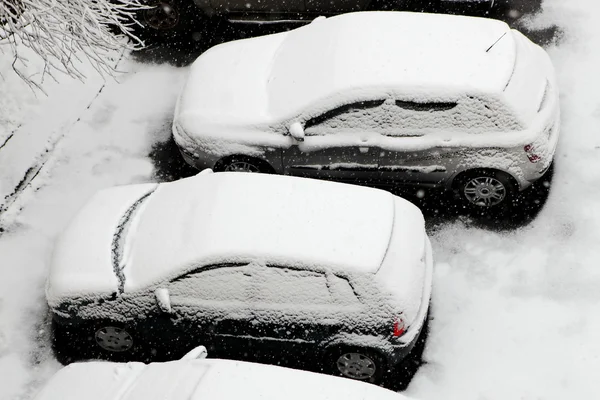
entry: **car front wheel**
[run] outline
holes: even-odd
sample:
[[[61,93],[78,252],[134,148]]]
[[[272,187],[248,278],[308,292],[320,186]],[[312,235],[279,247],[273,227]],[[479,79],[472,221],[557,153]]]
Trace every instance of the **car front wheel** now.
[[[111,353],[121,353],[132,349],[134,342],[132,334],[124,328],[112,325],[105,325],[107,326],[102,326],[97,329],[94,334],[94,338],[97,345],[104,351]]]

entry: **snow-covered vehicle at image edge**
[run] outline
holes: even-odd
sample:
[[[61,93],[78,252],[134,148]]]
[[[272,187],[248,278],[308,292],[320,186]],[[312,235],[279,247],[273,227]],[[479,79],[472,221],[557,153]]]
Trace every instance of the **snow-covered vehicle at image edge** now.
[[[304,358],[327,372],[376,383],[386,375],[386,371],[398,366],[411,351],[424,329],[431,295],[433,262],[430,242],[425,232],[423,216],[416,206],[383,190],[317,180],[276,175],[230,172],[213,173],[209,169],[195,176],[170,183],[152,183],[115,187],[98,192],[80,211],[56,243],[45,295],[53,315],[54,343],[59,359],[107,358],[114,360],[149,360],[174,358],[202,343],[218,358],[276,357],[276,362]]]
[[[161,363],[144,364],[137,362],[123,363],[97,362],[74,363],[58,371],[40,391],[34,400],[229,400],[243,398],[249,400],[329,400],[342,398],[346,400],[376,399],[381,400],[409,400],[406,396],[369,384],[320,374],[274,366],[220,359],[208,359],[196,356],[197,348],[180,360]]]
[[[550,168],[559,135],[559,112],[558,91],[553,68],[547,52],[501,21],[474,17],[398,12],[360,12],[319,20],[292,31],[217,45],[201,55],[193,65],[175,111],[173,134],[185,161],[199,169],[212,168],[217,171],[257,171],[380,185],[411,185],[447,188],[460,195],[465,205],[483,209],[509,204],[515,193],[528,187]]]
[[[194,27],[201,22],[197,21],[199,16],[214,16],[226,19],[234,23],[238,23],[307,22],[318,16],[370,10],[379,10],[398,9],[420,11],[432,11],[465,12],[478,15],[486,15],[499,3],[494,0],[407,0],[288,0],[284,1],[278,0],[148,0],[144,2],[152,7],[146,10],[141,11],[138,19],[145,27],[158,31],[194,31]]]

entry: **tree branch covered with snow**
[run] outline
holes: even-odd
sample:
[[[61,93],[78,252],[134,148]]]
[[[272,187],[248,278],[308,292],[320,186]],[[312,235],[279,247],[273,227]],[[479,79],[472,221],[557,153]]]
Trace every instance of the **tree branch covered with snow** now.
[[[134,34],[134,28],[139,24],[136,19],[136,12],[147,7],[139,0],[0,0],[0,54],[10,53],[13,58],[13,70],[30,85],[40,88],[40,84],[47,75],[54,79],[57,71],[82,80],[86,77],[81,68],[81,63],[87,61],[103,76],[115,76],[116,63],[111,56],[127,49],[140,48],[144,43]],[[43,60],[43,71],[39,77],[32,76],[25,70],[30,61],[23,53],[24,47],[28,47]]]

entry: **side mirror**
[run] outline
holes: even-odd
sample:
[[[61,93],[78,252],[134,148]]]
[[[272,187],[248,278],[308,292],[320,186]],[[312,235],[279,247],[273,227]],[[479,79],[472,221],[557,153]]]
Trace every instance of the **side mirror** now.
[[[295,122],[290,125],[289,130],[290,135],[297,141],[301,142],[304,141],[305,134],[304,129],[301,123],[299,122]]]
[[[170,313],[172,311],[171,306],[170,297],[168,289],[164,288],[159,288],[155,290],[155,296],[157,303],[158,306],[160,310],[166,313]]]
[[[180,360],[184,360],[203,359],[207,357],[207,349],[203,346],[197,346],[197,347],[193,349],[184,355]]]
[[[214,172],[211,168],[208,168],[204,169],[197,174],[198,175],[206,175],[214,173]]]

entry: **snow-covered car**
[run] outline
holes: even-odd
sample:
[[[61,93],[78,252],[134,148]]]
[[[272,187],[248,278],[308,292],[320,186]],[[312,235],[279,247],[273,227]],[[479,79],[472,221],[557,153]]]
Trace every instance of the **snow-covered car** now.
[[[53,318],[57,353],[72,352],[72,358],[151,359],[154,354],[174,357],[199,344],[205,344],[214,355],[230,358],[277,354],[279,361],[288,357],[311,357],[324,363],[326,371],[354,378],[377,382],[387,369],[398,365],[412,350],[426,322],[431,292],[433,260],[422,214],[414,205],[385,191],[340,183],[276,175],[228,172],[216,173],[208,170],[193,177],[170,183],[130,185],[103,190],[94,196],[77,215],[56,244],[46,292]]]
[[[72,364],[58,371],[41,390],[34,400],[222,400],[229,400],[243,398],[249,400],[280,400],[284,398],[288,400],[328,400],[342,398],[346,400],[376,399],[381,400],[409,400],[405,396],[377,386],[320,374],[274,366],[220,359],[185,358],[177,361],[146,364],[137,362],[123,363],[102,362],[98,361]]]
[[[559,113],[558,90],[551,61],[544,50],[501,21],[474,17],[398,12],[360,12],[319,20],[293,31],[218,45],[200,56],[193,65],[175,111],[173,135],[186,161],[199,169],[257,171],[383,185],[405,184],[454,189],[468,206],[492,207],[509,203],[515,193],[525,189],[542,176],[550,167],[559,135]]]
[[[399,10],[461,12],[475,13],[479,15],[488,13],[496,6],[497,0],[398,0],[394,1],[384,0],[268,0],[146,0],[147,4],[154,7],[142,11],[139,18],[140,22],[149,28],[161,31],[189,29],[193,31],[194,21],[200,15],[221,17],[235,23],[267,23],[280,22],[284,23],[307,22],[318,16],[370,10]]]

